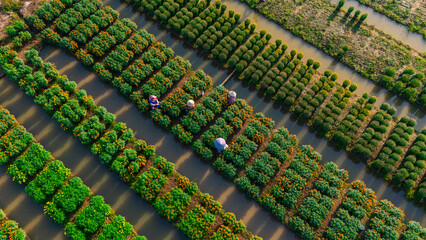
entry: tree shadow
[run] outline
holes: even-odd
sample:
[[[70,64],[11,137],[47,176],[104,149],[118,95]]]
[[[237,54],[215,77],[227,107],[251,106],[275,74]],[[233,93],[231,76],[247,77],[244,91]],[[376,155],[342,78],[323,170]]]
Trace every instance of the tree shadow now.
[[[329,17],[328,20],[331,21],[335,19],[339,12],[339,9],[336,8]]]
[[[347,24],[348,29],[349,28],[354,25],[354,24],[357,20],[357,17],[353,16],[349,21]]]
[[[359,31],[359,30],[361,26],[361,22],[359,21],[352,27],[352,31],[355,32]]]
[[[345,24],[348,19],[349,19],[350,15],[350,14],[351,13],[347,12],[340,21],[341,24]]]

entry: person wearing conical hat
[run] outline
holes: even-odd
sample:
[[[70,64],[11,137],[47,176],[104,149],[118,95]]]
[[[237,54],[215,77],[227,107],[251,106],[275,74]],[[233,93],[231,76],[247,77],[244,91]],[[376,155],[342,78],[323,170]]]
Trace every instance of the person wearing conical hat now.
[[[189,100],[188,100],[186,104],[186,108],[184,108],[188,111],[192,110],[192,108],[193,110],[195,106],[195,102],[191,99]]]
[[[228,145],[226,144],[226,140],[222,138],[216,138],[214,142],[214,145],[218,152],[219,153],[220,153],[227,148],[228,148]]]
[[[155,95],[151,95],[149,98],[149,103],[152,110],[154,110],[156,108],[160,108],[160,102]]]
[[[233,105],[235,103],[237,95],[236,92],[232,91],[231,90],[228,94],[228,103],[229,105]]]

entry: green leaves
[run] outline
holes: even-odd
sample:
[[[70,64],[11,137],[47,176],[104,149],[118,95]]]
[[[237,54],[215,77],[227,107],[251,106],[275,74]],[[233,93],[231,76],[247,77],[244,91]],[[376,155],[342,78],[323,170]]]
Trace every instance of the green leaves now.
[[[36,202],[40,203],[44,203],[48,197],[52,196],[64,183],[67,178],[68,178],[70,174],[70,170],[64,167],[63,162],[56,160],[51,162],[46,169],[42,171],[39,175],[25,187],[26,192],[32,197],[33,197]]]
[[[19,228],[18,223],[12,220],[7,220],[3,225],[1,229],[0,230],[0,235],[2,239],[24,240],[25,240],[27,236],[26,235],[23,229]]]
[[[153,167],[152,166],[149,170],[140,175],[136,183],[134,184],[133,189],[138,193],[146,200],[150,202],[153,202],[163,186],[165,185],[167,181],[167,177],[165,175],[161,174],[157,168]]]
[[[191,200],[191,197],[180,189],[176,187],[171,190],[171,191],[167,193],[162,197],[160,198],[153,204],[159,214],[167,218],[168,221],[174,222],[183,214],[185,209],[189,204]]]
[[[84,199],[90,194],[90,189],[85,185],[83,183],[81,179],[77,177],[73,177],[75,178],[70,179],[68,184],[64,185],[60,191],[53,197],[53,202],[60,207],[67,213],[70,213],[76,210],[82,204]]]
[[[132,233],[133,229],[131,224],[126,221],[124,217],[120,216],[116,216],[112,219],[111,223],[104,225],[102,232],[97,238],[97,239],[102,240],[113,239],[120,240],[124,240],[128,238]]]
[[[7,171],[13,178],[13,180],[19,183],[19,184],[26,183],[33,178],[35,174],[39,172],[47,162],[51,159],[51,155],[49,151],[44,150],[43,146],[38,143],[31,143],[29,149],[15,161],[10,165]]]
[[[99,196],[95,196],[90,199],[89,205],[85,207],[82,211],[77,214],[75,220],[75,226],[82,232],[89,234],[93,234],[103,225],[106,218],[111,215],[112,210],[110,206],[105,203],[103,197]],[[67,235],[67,228],[66,233]]]
[[[178,224],[178,228],[187,235],[190,239],[203,239],[213,224],[215,220],[215,216],[212,214],[207,212],[204,208],[197,204],[194,209],[187,213],[184,219]]]

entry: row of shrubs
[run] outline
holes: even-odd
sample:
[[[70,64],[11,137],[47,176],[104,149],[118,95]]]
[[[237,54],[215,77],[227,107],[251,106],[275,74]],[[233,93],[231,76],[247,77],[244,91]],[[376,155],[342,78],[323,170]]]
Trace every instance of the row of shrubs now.
[[[414,132],[414,128],[413,128],[416,124],[415,120],[411,119],[407,117],[402,117],[395,127],[390,133],[389,137],[384,144],[384,145],[378,155],[375,159],[371,164],[372,168],[376,171],[383,176],[387,176],[389,173],[393,172],[394,169],[402,159],[408,148],[411,141],[411,137]],[[408,188],[414,187],[414,181],[413,185]]]
[[[351,152],[365,160],[371,159],[373,153],[380,147],[379,145],[382,140],[384,135],[390,130],[390,125],[392,122],[392,117],[396,111],[394,108],[390,108],[388,104],[383,104],[373,117],[369,123],[358,141],[354,147]]]
[[[354,90],[354,88],[349,87],[350,81],[346,79],[343,85],[339,87],[330,99],[330,101],[322,108],[318,114],[316,114],[311,123],[308,123],[308,125],[317,130],[318,134],[321,136],[326,136],[332,129],[342,112],[346,107],[349,102]]]
[[[369,240],[378,239],[388,239],[395,240],[399,239],[398,232],[402,229],[403,225],[403,220],[405,215],[403,211],[395,206],[387,200],[381,200],[376,206],[373,211],[369,223],[369,230],[368,228],[364,235],[364,238]]]
[[[425,200],[426,195],[422,195],[421,192],[417,192],[416,196],[411,195],[414,193],[408,191],[416,185],[416,182],[419,178],[426,166],[426,130],[424,130],[418,134],[413,143],[408,150],[402,162],[395,173],[392,178],[392,183],[397,186],[409,192],[407,195],[411,198],[417,199],[421,202]]]
[[[170,1],[154,4],[146,2],[142,4],[154,5],[153,9],[145,8],[145,12],[153,12],[153,18],[163,19],[165,11],[170,10],[167,19],[161,22],[171,27],[182,24],[183,28],[178,30],[179,34],[193,42],[198,48],[203,48],[206,53],[218,58],[221,51],[226,49],[226,57],[222,57],[221,61],[226,61],[228,66],[237,70],[240,74],[239,78],[250,84],[255,85],[268,96],[273,98],[278,103],[288,108],[303,121],[307,121],[320,135],[328,137],[339,148],[344,148],[355,153],[367,159],[373,149],[362,148],[360,144],[351,145],[363,122],[367,120],[376,98],[365,94],[352,105],[348,115],[333,128],[339,116],[349,104],[350,93],[357,89],[356,83],[348,86],[349,82],[345,80],[342,86],[337,85],[337,91],[325,105],[326,109],[313,116],[317,108],[322,104],[333,89],[334,83],[338,76],[327,70],[302,97],[303,91],[316,73],[320,63],[308,58],[306,64],[302,63],[303,54],[293,50],[286,54],[287,45],[280,40],[276,40],[274,44],[268,44],[271,35],[265,31],[254,33],[255,26],[247,20],[237,26],[240,17],[232,10],[227,11],[225,6],[219,2],[211,5],[203,1],[190,1],[185,4]],[[164,45],[159,48],[171,53],[164,58],[160,56],[164,52],[155,48],[155,38],[142,30],[134,34],[124,43],[118,46],[106,59],[112,59],[112,55],[123,56],[131,49],[128,42],[137,36],[141,39],[135,48],[143,51],[148,48],[150,49],[141,56],[145,61],[136,61],[126,69],[129,58],[121,64],[116,65],[125,70],[121,77],[113,77],[114,71],[106,65],[110,60],[95,65],[95,70],[103,80],[112,82],[125,95],[131,94],[132,100],[138,105],[139,109],[149,109],[145,94],[138,92],[133,92],[139,84],[164,62],[157,59],[171,58],[172,54]],[[400,76],[402,83],[411,78],[410,82],[416,83],[422,79],[421,74],[414,74],[413,69],[408,69]],[[174,132],[184,141],[188,143],[192,136],[179,125],[174,128]],[[99,7],[98,11],[102,10],[112,16],[110,24],[119,17],[112,9]],[[165,126],[170,124],[169,119],[157,113],[155,117],[159,123]],[[164,91],[168,90],[163,85],[170,86],[167,79],[159,75],[153,81],[160,80],[163,84],[159,87]],[[80,59],[84,62],[91,58],[91,54],[84,53]],[[104,25],[107,29],[106,33],[115,31],[108,30],[121,21],[117,21],[112,26]],[[189,37],[192,33],[190,29],[198,29],[195,36]],[[135,26],[126,19],[122,25]],[[232,167],[228,165],[227,172],[233,172]],[[210,152],[204,151],[204,156],[211,156]],[[151,92],[153,89],[146,85],[147,91]],[[123,54],[118,54],[118,49],[122,49]],[[218,35],[224,37],[220,43]],[[369,146],[374,149],[375,141]],[[388,74],[396,74],[387,69]],[[228,41],[232,46],[227,46]],[[212,20],[206,21],[206,17]]]
[[[328,227],[322,236],[326,239],[334,240],[339,239],[342,237],[346,237],[348,239],[356,239],[359,234],[360,226],[364,223],[366,218],[370,213],[374,203],[376,202],[376,197],[375,193],[371,189],[367,188],[364,182],[358,180],[351,183],[351,187],[346,194],[342,201],[341,206],[337,211],[335,216],[331,220]]]
[[[419,104],[421,107],[426,108],[426,92],[424,91],[425,83],[425,73],[421,72],[416,73],[414,69],[410,67],[407,68],[398,75],[396,73],[396,69],[389,67],[384,70],[382,77],[381,75],[380,84],[390,91],[391,91],[401,96],[410,102]]]
[[[224,87],[218,86],[211,91],[208,95],[204,97],[200,103],[196,105],[194,109],[181,116],[179,123],[172,127],[172,132],[176,137],[179,141],[185,144],[191,144],[195,140],[194,137],[198,135],[207,124],[213,120],[216,114],[220,113],[227,103],[227,97],[228,91]],[[198,153],[206,159],[210,159],[212,156],[212,151],[206,148],[199,148]],[[207,78],[211,79],[210,77]]]
[[[217,106],[224,106],[223,104],[226,104],[226,91],[223,91],[223,89],[221,94],[223,96],[220,101],[218,97],[214,100],[215,102],[222,101],[222,105],[220,103],[218,104],[214,104]],[[281,207],[276,207],[276,212],[282,213],[283,208]],[[209,116],[211,116],[211,120],[208,120],[210,121],[213,120],[214,116],[214,112],[212,110],[210,114],[209,112]],[[176,127],[174,132],[175,132],[177,136],[178,134],[182,128],[178,128]],[[309,61],[310,66],[314,67],[315,63],[313,61]],[[207,157],[211,156],[208,151],[202,151],[201,153],[202,155],[202,152],[205,152]],[[306,74],[307,71],[305,72],[304,73],[302,69],[301,71],[303,72],[300,74]],[[296,54],[291,52],[290,57],[292,53],[293,54],[293,58]],[[222,107],[220,107],[219,112],[221,111]],[[316,63],[316,67],[319,67],[318,63],[317,65]],[[206,98],[210,96],[207,96],[205,99],[209,99],[211,98]],[[204,120],[204,124],[205,123],[209,122],[208,121],[206,122]],[[190,111],[191,114],[194,111]],[[299,55],[302,57],[303,57],[303,55]],[[210,104],[210,102],[206,104]],[[214,111],[218,111],[217,109]],[[307,70],[307,69],[308,68],[304,69]],[[211,114],[212,112],[213,114],[213,115]],[[307,63],[306,66],[308,65]],[[330,76],[331,78],[331,73]],[[197,107],[199,106],[198,104]],[[177,130],[180,129],[179,131]],[[292,73],[291,71],[290,73]],[[284,71],[284,68],[283,69]],[[296,198],[297,200],[297,197]],[[266,203],[266,200],[265,201]]]
[[[326,163],[324,169],[314,183],[314,189],[310,191],[308,196],[303,201],[301,205],[297,210],[296,214],[289,221],[289,226],[300,236],[304,239],[312,239],[317,229],[321,227],[325,219],[332,210],[336,206],[334,200],[338,199],[342,195],[342,191],[348,178],[348,174],[346,170],[339,170],[334,163]]]
[[[162,157],[155,154],[154,147],[146,144],[144,140],[136,139],[133,135],[133,131],[123,123],[115,121],[115,116],[95,104],[92,97],[85,95],[84,100],[76,100],[78,92],[85,92],[75,88],[71,91],[60,88],[70,96],[68,101],[60,102],[50,114],[61,123],[62,127],[73,134],[90,148],[93,154],[97,155],[102,163],[109,167],[109,169],[115,172],[147,201],[153,204],[158,204],[157,209],[161,215],[166,215],[163,211],[171,211],[164,204],[156,203],[164,200],[163,196],[158,195],[161,189],[170,181],[182,182],[180,189],[190,196],[192,201],[199,203],[201,208],[209,214],[213,215],[216,221],[222,221],[226,216],[231,218],[228,225],[221,225],[221,232],[214,233],[215,237],[230,233],[236,235],[242,234],[249,239],[260,239],[247,231],[243,223],[235,219],[235,215],[225,212],[220,204],[208,195],[203,195],[198,189],[197,185],[175,171],[173,164]],[[191,239],[202,239],[209,230],[203,225],[198,225],[197,220],[191,220],[185,225],[183,219],[188,219],[192,217],[184,214],[186,202],[182,202],[181,211],[176,213],[176,218],[171,221]],[[21,69],[27,69],[32,72],[37,70],[33,64],[34,70],[18,58],[16,52],[3,46],[1,53],[1,65],[11,68],[15,67],[12,63],[20,62],[25,65],[17,66]],[[54,86],[62,86],[58,83],[61,78],[67,79],[65,75],[51,74],[57,78],[49,78],[48,85],[41,89],[33,95],[35,99],[48,91]],[[58,220],[62,216],[55,205],[51,205],[52,213]],[[82,231],[74,226],[69,226],[67,231],[76,236],[80,234],[77,230]],[[62,120],[54,117],[59,114],[71,122],[70,125],[63,124]],[[27,59],[29,64],[35,61],[31,58],[38,58],[40,56],[26,52],[26,56],[33,56]],[[148,161],[154,161],[153,167],[149,169],[143,169]],[[52,72],[57,70],[52,63],[41,62],[42,66],[47,64],[53,66]],[[24,142],[26,135],[19,132],[23,139],[18,142]],[[44,195],[33,194],[43,200]],[[35,185],[37,190],[41,185]],[[44,72],[41,66],[40,71]],[[203,234],[199,235],[200,230]]]
[[[247,126],[241,135],[234,141],[230,143],[229,148],[225,149],[216,159],[213,164],[214,167],[225,176],[230,179],[235,179],[238,171],[245,168],[245,169],[251,172],[251,179],[255,178],[261,182],[263,177],[264,181],[268,178],[262,174],[263,167],[262,166],[261,160],[258,160],[257,169],[247,165],[252,156],[255,154],[259,146],[265,141],[273,127],[274,123],[270,118],[266,118],[262,113],[256,113],[253,119],[250,119]],[[233,119],[237,115],[228,110],[223,113],[224,119]],[[236,127],[241,129],[242,124]],[[228,109],[232,110],[232,106]],[[257,194],[260,191],[256,191]]]
[[[56,222],[64,226],[66,235],[71,239],[85,239],[89,238],[99,231],[98,239],[124,239],[128,238],[140,240],[147,239],[142,236],[137,236],[131,224],[126,221],[122,216],[116,215],[109,205],[105,204],[103,196],[94,196],[90,189],[78,177],[72,176],[70,169],[66,168],[61,161],[53,159],[50,152],[46,151],[23,126],[18,124],[13,116],[5,108],[0,109],[2,129],[0,141],[0,150],[3,157],[1,164],[7,166],[7,172],[18,184],[25,184],[25,190],[36,202],[44,205],[44,212]],[[10,222],[3,225],[0,236],[5,239],[25,239],[25,233],[17,227],[16,223]],[[106,223],[106,218],[112,219],[111,223]],[[87,200],[88,204],[83,207],[83,202]]]
[[[310,59],[304,64],[297,67],[304,53],[298,53],[294,50],[280,59],[286,61],[275,65],[270,60],[278,60],[277,55],[285,53],[286,43],[279,48],[282,41],[278,40],[262,51],[271,37],[266,31],[260,31],[260,34],[255,33],[251,36],[244,33],[237,42],[239,47],[235,48],[232,37],[236,37],[243,32],[243,27],[252,31],[255,26],[248,21],[244,22],[240,29],[236,26],[237,34],[232,34],[229,30],[232,25],[227,25],[226,32],[222,31],[223,23],[236,14],[232,11],[224,12],[225,7],[219,1],[210,6],[207,2],[194,0],[181,7],[175,16],[170,16],[167,21],[168,26],[192,42],[195,42],[195,47],[201,48],[215,58],[220,55],[220,50],[227,48],[226,54],[218,58],[223,62],[229,55],[229,50],[234,51],[225,66],[234,69],[241,74],[239,78],[256,86],[268,96],[273,98],[276,102],[288,108],[303,120],[311,120],[310,125],[316,124],[313,128],[321,135],[329,138],[336,147],[350,150],[354,147],[352,143],[363,122],[367,120],[376,98],[365,94],[357,100],[356,104],[352,105],[348,116],[333,129],[332,127],[336,120],[348,105],[348,97],[344,98],[340,95],[331,97],[331,102],[326,103],[326,113],[313,117],[312,115],[315,110],[328,95],[328,91],[314,92],[310,90],[299,99],[300,95],[315,73],[320,64]],[[426,91],[422,91],[424,75],[420,73],[415,74],[412,68],[408,68],[395,79],[395,70],[385,68],[382,83],[390,89],[403,96],[410,101],[422,104]],[[369,156],[372,151],[356,144],[353,152],[358,155]],[[220,17],[216,20],[208,15],[215,11]],[[217,34],[225,37],[219,44],[217,42]],[[351,84],[350,89],[352,93],[357,88],[356,84]],[[197,35],[192,36],[191,29],[197,29]],[[317,88],[319,83],[324,81],[319,80],[312,88]],[[231,43],[231,49],[221,42]],[[169,8],[169,4],[163,4],[162,7]],[[337,91],[342,93],[342,89],[339,85]],[[344,81],[344,89],[348,81]],[[214,35],[214,40],[208,38]],[[212,20],[206,21],[207,16]],[[292,58],[290,66],[287,65]],[[326,122],[320,125],[320,121]],[[371,147],[375,147],[375,141]],[[296,68],[300,71],[295,73]],[[297,59],[292,59],[297,55]]]
[[[324,134],[336,148],[349,151],[351,148],[350,144],[354,142],[361,127],[367,122],[372,110],[373,110],[373,105],[377,98],[366,93],[363,96],[357,99],[348,110],[347,114],[341,122],[336,126],[335,130]],[[316,120],[311,124],[316,125]],[[321,133],[322,129],[318,132]]]
[[[0,238],[5,239],[26,240],[27,236],[25,232],[22,228],[20,228],[17,222],[13,220],[8,219],[4,212],[0,209]]]
[[[198,154],[200,154],[203,160],[209,161],[213,160],[213,152],[216,150],[214,144],[215,139],[222,138],[226,140],[232,135],[238,131],[249,118],[252,114],[253,108],[249,105],[243,100],[237,99],[235,103],[227,108],[223,113],[223,117],[217,118],[213,125],[212,125],[201,135],[200,139],[196,140],[192,145],[193,150]],[[205,154],[206,151],[209,154]]]

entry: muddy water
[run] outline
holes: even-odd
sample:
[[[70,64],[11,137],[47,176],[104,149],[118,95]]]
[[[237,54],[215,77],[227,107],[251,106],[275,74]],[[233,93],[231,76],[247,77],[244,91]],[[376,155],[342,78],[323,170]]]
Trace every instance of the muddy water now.
[[[176,164],[177,170],[199,184],[201,191],[209,193],[222,203],[225,209],[233,212],[247,223],[249,230],[267,239],[280,239],[291,236],[287,229],[274,220],[253,201],[245,198],[243,194],[236,190],[233,184],[220,177],[211,166],[203,164],[201,160],[195,157],[192,152],[175,141],[173,135],[155,125],[151,119],[143,115],[135,108],[133,104],[123,97],[113,88],[102,83],[95,75],[87,70],[73,58],[67,55],[61,50],[51,47],[47,47],[42,50],[41,55],[44,60],[54,62],[61,72],[68,75],[69,79],[77,82],[79,87],[84,89],[95,98],[95,101],[117,115],[118,120],[125,122],[135,131],[137,137],[144,139],[149,143],[156,146],[157,152]],[[397,206],[402,208],[406,213],[407,219],[416,220],[426,226],[426,217],[422,209],[405,200],[403,192],[396,193],[381,179],[374,177],[367,169],[365,163],[355,163],[349,159],[344,151],[337,152],[327,145],[326,140],[317,138],[312,134],[305,125],[299,125],[290,118],[290,114],[282,112],[274,107],[272,103],[266,102],[257,96],[257,92],[250,90],[231,79],[225,87],[235,90],[239,97],[246,99],[256,110],[262,112],[276,121],[277,127],[286,126],[292,133],[297,135],[302,144],[310,144],[318,151],[324,155],[323,161],[331,161],[348,170],[351,180],[361,179],[377,193],[379,199],[389,199]],[[219,83],[224,79],[217,79]]]
[[[31,240],[43,240],[47,239],[58,240],[63,240],[67,239],[63,232],[63,227],[55,222],[43,213],[43,206],[34,202],[25,192],[25,187],[12,181],[11,177],[6,173],[6,169],[4,166],[0,166],[0,206],[9,218],[18,222],[20,227],[23,228]],[[0,97],[1,95],[1,89],[0,91]]]
[[[202,69],[213,78],[214,82],[215,81],[226,78],[226,71],[218,68],[217,64],[210,59],[204,57],[190,45],[185,43],[180,39],[178,37],[174,36],[167,31],[158,27],[158,25],[153,22],[148,20],[143,16],[133,13],[131,7],[125,4],[121,4],[119,0],[103,0],[104,4],[111,7],[119,12],[121,18],[128,18],[135,22],[140,29],[144,29],[148,32],[154,35],[157,41],[162,42],[168,47],[172,48],[174,50],[175,54],[183,57],[191,62],[193,69]]]
[[[367,183],[369,187],[373,189],[381,199],[390,199],[397,205],[406,211],[407,219],[412,219],[421,222],[426,225],[426,218],[422,209],[415,207],[412,203],[405,200],[403,192],[394,192],[387,182],[369,172],[364,162],[356,162],[348,158],[348,156],[345,151],[336,151],[331,147],[327,145],[327,141],[317,137],[304,125],[298,124],[295,120],[290,118],[290,114],[282,112],[275,107],[268,100],[264,100],[258,95],[256,91],[250,91],[246,88],[241,88],[241,83],[232,80],[225,85],[225,86],[242,93],[238,95],[247,100],[251,105],[255,106],[256,111],[263,112],[274,119],[279,127],[283,126],[289,128],[292,133],[297,135],[302,144],[309,144],[324,155],[324,161],[332,161],[339,165],[339,167],[347,169],[350,173],[351,180],[361,179]],[[319,60],[322,64],[322,70],[331,69],[339,74],[341,80],[347,78],[357,83],[359,87],[356,93],[360,94],[367,92],[378,96],[377,106],[384,102],[386,102],[398,109],[397,116],[403,116],[407,115],[416,119],[418,124],[415,129],[420,130],[426,127],[426,123],[425,112],[414,107],[407,102],[389,93],[384,89],[359,75],[343,65],[327,56],[315,48],[307,44],[300,39],[295,37],[276,24],[256,13],[245,5],[235,0],[226,0],[224,1],[230,8],[238,10],[242,14],[242,18],[252,18],[257,24],[259,29],[266,29],[270,32],[277,38],[281,38],[289,44],[290,49],[294,48],[304,52],[306,56]],[[204,71],[210,74],[213,73],[215,84],[221,83],[225,77],[225,73],[209,60],[207,64],[202,64],[203,58],[195,51],[187,46],[179,39],[137,13],[132,11],[131,7],[121,3],[117,0],[105,0],[104,3],[119,11],[121,17],[129,17],[141,27],[152,33],[159,39],[172,47],[177,54],[180,54],[190,61],[193,66],[201,65]]]
[[[245,99],[249,104],[253,106],[255,112],[259,111],[276,121],[276,127],[286,127],[291,133],[296,135],[302,145],[309,145],[313,146],[315,150],[319,152],[323,155],[322,162],[335,162],[339,167],[347,170],[349,174],[349,181],[360,180],[364,181],[368,187],[375,191],[378,199],[387,199],[391,201],[397,206],[404,210],[406,215],[406,219],[418,221],[424,226],[426,226],[426,216],[421,208],[416,207],[413,203],[405,200],[403,191],[395,192],[387,182],[380,178],[374,176],[367,168],[365,162],[358,162],[349,158],[345,150],[337,151],[329,145],[325,139],[317,137],[306,125],[298,123],[289,113],[285,113],[268,100],[263,99],[258,95],[256,90],[241,86],[241,82],[237,82],[234,78],[226,83],[226,87],[237,92],[237,96]]]
[[[143,200],[114,174],[108,171],[90,151],[87,147],[82,144],[70,134],[64,131],[57,122],[47,115],[43,109],[33,102],[31,98],[26,95],[10,79],[2,78],[0,82],[0,104],[8,109],[17,118],[18,122],[24,125],[56,159],[63,161],[65,166],[71,169],[72,173],[82,179],[86,185],[90,187],[95,194],[104,196],[106,202],[119,214],[123,216],[133,225],[138,234],[144,235],[150,239],[164,240],[188,239],[165,219],[160,217],[152,206]],[[44,240],[49,239],[67,239],[63,233],[63,227],[57,224],[47,216],[43,214],[43,205],[36,204],[24,191],[24,187],[14,183],[5,173],[5,169],[0,167],[0,206],[5,209],[7,214],[18,221],[30,235],[32,239]]]
[[[375,105],[378,106],[385,102],[389,104],[397,109],[397,116],[408,116],[416,119],[418,123],[416,129],[420,130],[426,127],[426,111],[414,106],[402,98],[390,93],[384,88],[363,77],[338,61],[325,54],[321,51],[285,30],[277,24],[271,21],[237,0],[224,0],[223,2],[227,5],[229,9],[234,9],[242,14],[242,19],[249,18],[255,23],[257,24],[257,30],[265,29],[273,35],[272,40],[280,38],[289,45],[289,49],[295,49],[304,53],[306,59],[311,58],[322,63],[319,69],[323,73],[327,68],[339,74],[338,82],[342,83],[344,79],[349,79],[358,85],[357,94],[361,95],[366,92],[379,97]]]
[[[224,0],[223,2],[227,5],[229,9],[233,9],[240,13],[242,19],[249,18],[257,25],[257,30],[265,29],[273,34],[272,40],[279,38],[288,44],[290,49],[295,49],[304,53],[306,59],[311,58],[321,62],[321,66],[319,70],[322,72],[329,69],[339,74],[338,82],[342,83],[345,78],[349,79],[358,85],[357,94],[361,95],[366,92],[378,97],[377,101],[375,105],[379,107],[382,103],[386,102],[397,109],[397,116],[408,116],[416,119],[418,124],[415,129],[420,130],[426,127],[426,111],[422,110],[399,97],[389,92],[385,89],[356,73],[349,68],[325,54],[321,51],[288,32],[281,27],[251,9],[246,5],[236,0]],[[132,11],[132,7],[125,3],[121,3],[120,0],[103,0],[104,4],[120,12],[120,17],[124,17],[129,18],[138,24],[139,28],[142,28],[155,35],[158,41],[163,41],[167,46],[172,48],[177,55],[181,55],[186,59],[190,60],[194,69],[202,68],[207,73],[213,77],[216,84],[220,83],[217,79],[225,79],[227,72],[222,69],[217,67],[217,64],[210,59],[203,58],[199,51],[194,50],[192,47],[165,29],[161,28],[155,23],[149,20],[138,12]]]
[[[201,191],[209,193],[217,200],[223,204],[225,210],[234,212],[238,218],[244,221],[250,231],[266,239],[295,239],[294,235],[283,225],[277,221],[253,201],[245,198],[244,194],[238,191],[232,182],[227,181],[221,176],[208,164],[204,163],[194,155],[192,151],[176,141],[171,133],[162,129],[153,123],[152,119],[141,114],[133,104],[108,85],[103,84],[96,75],[90,72],[73,58],[67,55],[62,51],[51,47],[47,47],[41,51],[41,57],[46,61],[54,62],[61,73],[68,75],[69,79],[77,82],[79,88],[87,90],[87,93],[93,96],[97,104],[104,106],[111,112],[117,115],[117,120],[125,122],[128,126],[134,130],[136,137],[146,140],[150,144],[155,145],[157,153],[165,157],[169,160],[175,163],[176,168],[179,172],[198,184]]]
[[[353,16],[355,11],[360,10],[362,14],[367,13],[369,17],[364,21],[370,25],[374,25],[378,29],[390,35],[394,38],[404,43],[410,45],[414,49],[422,53],[426,51],[426,42],[421,34],[409,31],[407,27],[392,20],[386,16],[378,12],[374,11],[374,9],[365,5],[360,4],[357,0],[348,0],[342,8],[346,10],[350,7],[354,7],[354,11],[351,16]],[[328,0],[337,5],[340,0]]]

